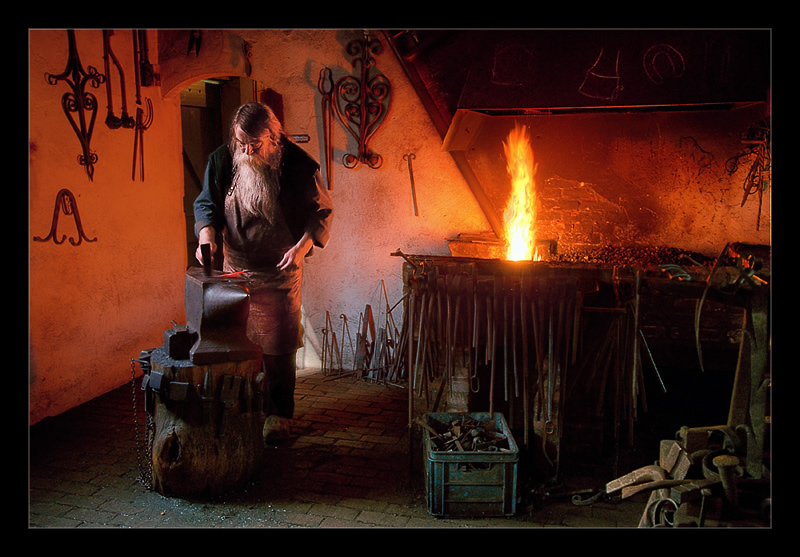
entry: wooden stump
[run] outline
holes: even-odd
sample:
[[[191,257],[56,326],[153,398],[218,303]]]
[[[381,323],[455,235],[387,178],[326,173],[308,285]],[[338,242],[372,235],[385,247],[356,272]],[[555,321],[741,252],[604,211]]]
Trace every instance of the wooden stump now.
[[[263,378],[260,359],[197,365],[187,360],[173,360],[157,349],[151,355],[151,369],[148,387],[151,391],[154,427],[152,451],[152,487],[160,493],[169,496],[216,496],[239,489],[252,480],[259,467],[264,449],[262,434],[264,416],[261,410],[261,398]]]

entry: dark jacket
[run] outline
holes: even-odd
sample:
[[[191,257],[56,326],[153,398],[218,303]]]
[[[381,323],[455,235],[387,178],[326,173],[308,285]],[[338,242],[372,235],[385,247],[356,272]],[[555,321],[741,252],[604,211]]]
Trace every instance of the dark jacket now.
[[[284,137],[282,137],[283,155],[281,163],[280,188],[277,200],[295,242],[299,240],[308,231],[316,246],[324,247],[329,238],[332,215],[332,207],[329,197],[314,178],[320,165],[300,147]],[[204,227],[211,226],[220,233],[225,228],[224,200],[232,181],[233,170],[232,157],[228,145],[222,145],[209,156],[204,178],[202,190],[194,202],[195,229],[196,235]]]

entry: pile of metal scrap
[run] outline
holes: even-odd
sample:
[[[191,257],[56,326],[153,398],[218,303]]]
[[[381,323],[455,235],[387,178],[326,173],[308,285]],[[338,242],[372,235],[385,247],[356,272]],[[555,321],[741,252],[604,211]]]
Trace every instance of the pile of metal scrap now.
[[[684,264],[688,263],[697,264],[705,258],[700,254],[687,252],[681,249],[662,246],[639,246],[633,247],[611,246],[604,246],[591,249],[583,249],[563,245],[558,253],[551,253],[548,260],[553,263],[592,263],[608,265],[635,265]]]
[[[604,496],[620,496],[625,499],[641,493],[651,493],[638,527],[764,526],[770,522],[770,476],[768,468],[760,459],[758,471],[748,470],[747,462],[752,459],[752,432],[746,427],[714,426],[716,427],[683,428],[678,432],[676,440],[662,440],[658,463],[637,469],[606,484],[605,491],[584,502],[578,497],[572,500],[576,504],[585,504]]]
[[[682,427],[674,440],[662,440],[658,464],[643,467],[608,483],[604,492],[595,496],[621,494],[623,499],[641,493],[651,493],[639,527],[687,526],[766,526],[771,522],[771,408],[769,403],[771,386],[771,338],[769,312],[771,295],[766,278],[769,274],[769,253],[757,246],[729,245],[723,251],[714,270],[725,257],[732,258],[738,280],[712,283],[713,271],[708,276],[701,300],[719,290],[727,295],[738,294],[738,302],[744,309],[740,333],[739,354],[727,422],[720,426],[692,428]],[[578,499],[575,504],[586,504]]]
[[[465,415],[450,422],[444,430],[440,431],[419,419],[416,420],[419,425],[431,434],[431,440],[435,448],[434,450],[448,452],[486,451],[491,452],[511,452],[507,435],[499,431],[494,420],[477,420]]]

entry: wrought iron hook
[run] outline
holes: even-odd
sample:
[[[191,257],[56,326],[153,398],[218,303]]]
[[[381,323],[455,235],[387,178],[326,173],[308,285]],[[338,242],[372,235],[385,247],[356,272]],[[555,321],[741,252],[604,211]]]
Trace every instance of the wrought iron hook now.
[[[65,241],[66,235],[62,235],[60,239],[56,236],[57,227],[60,213],[62,212],[66,215],[72,215],[75,221],[78,234],[77,240],[71,236],[68,241],[74,246],[80,245],[82,241],[93,242],[97,241],[97,238],[89,239],[84,233],[75,197],[68,189],[62,189],[57,193],[55,204],[53,217],[49,234],[44,239],[36,235],[33,240],[39,242],[46,242],[52,238],[55,245],[59,245]]]

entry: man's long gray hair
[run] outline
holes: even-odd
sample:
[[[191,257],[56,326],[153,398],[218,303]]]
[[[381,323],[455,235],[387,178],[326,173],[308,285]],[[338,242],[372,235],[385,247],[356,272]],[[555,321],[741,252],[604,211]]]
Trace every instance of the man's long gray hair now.
[[[269,107],[261,103],[246,103],[238,109],[232,121],[230,147],[234,163],[234,173],[231,194],[238,199],[241,207],[245,211],[271,220],[275,201],[277,194],[281,152],[280,141],[283,132],[280,122]],[[234,135],[238,128],[249,138],[258,139],[268,135],[267,140],[271,139],[274,146],[266,157],[246,155]]]
[[[255,102],[250,102],[239,107],[232,120],[230,130],[230,140],[231,150],[237,146],[235,138],[235,131],[240,128],[244,134],[253,139],[261,138],[268,131],[275,142],[279,141],[283,134],[283,129],[281,123],[272,110],[266,104]]]

